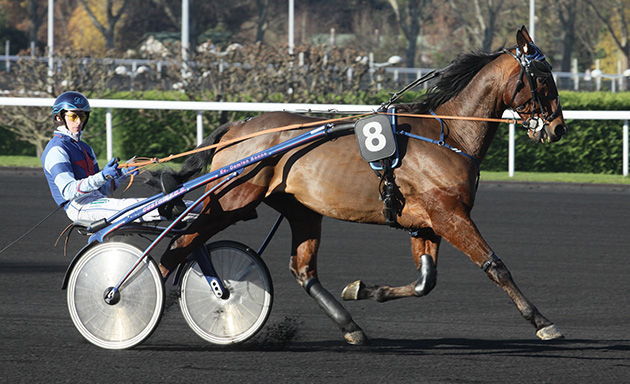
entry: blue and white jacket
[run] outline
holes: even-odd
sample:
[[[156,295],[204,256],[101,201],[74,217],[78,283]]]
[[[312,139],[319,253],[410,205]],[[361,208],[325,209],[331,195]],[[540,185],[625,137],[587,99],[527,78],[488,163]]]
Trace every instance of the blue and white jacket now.
[[[41,158],[42,165],[54,200],[60,206],[65,206],[67,202],[92,194],[99,194],[103,197],[111,193],[112,183],[108,182],[100,171],[93,149],[86,143],[81,140],[77,141],[63,131],[54,132],[54,137],[47,145]],[[114,190],[121,181],[116,179]]]

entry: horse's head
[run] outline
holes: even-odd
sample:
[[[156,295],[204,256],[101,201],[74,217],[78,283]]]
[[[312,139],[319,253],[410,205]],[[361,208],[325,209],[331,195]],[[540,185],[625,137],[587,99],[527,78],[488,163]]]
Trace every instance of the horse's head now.
[[[513,86],[507,87],[505,96],[508,101],[507,106],[517,112],[523,121],[523,127],[528,129],[528,137],[537,142],[554,142],[559,140],[568,130],[563,117],[557,89],[552,73],[552,67],[546,60],[541,50],[535,45],[524,25],[517,33],[517,46],[508,51],[518,62],[520,69],[513,73],[512,78],[517,78]]]

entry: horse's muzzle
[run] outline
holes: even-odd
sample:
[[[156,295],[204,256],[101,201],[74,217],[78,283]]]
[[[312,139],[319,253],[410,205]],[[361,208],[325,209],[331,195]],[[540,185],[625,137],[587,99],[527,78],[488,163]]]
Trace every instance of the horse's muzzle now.
[[[547,134],[549,143],[550,142],[554,142],[559,141],[562,137],[562,136],[568,132],[568,127],[563,123],[552,125],[546,125],[545,127],[545,131]]]
[[[533,141],[541,143],[548,142],[555,142],[560,140],[564,134],[568,132],[567,126],[563,123],[551,124],[545,123],[542,129],[528,129],[528,135]]]

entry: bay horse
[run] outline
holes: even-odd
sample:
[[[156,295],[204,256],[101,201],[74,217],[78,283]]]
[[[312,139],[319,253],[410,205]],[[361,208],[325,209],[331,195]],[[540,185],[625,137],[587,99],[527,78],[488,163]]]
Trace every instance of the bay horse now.
[[[562,334],[519,290],[506,266],[482,237],[470,215],[474,204],[480,165],[499,126],[498,119],[509,107],[519,115],[533,140],[540,142],[555,142],[567,131],[550,66],[523,26],[516,34],[517,46],[490,53],[474,52],[460,55],[448,66],[437,72],[437,84],[419,102],[396,105],[398,128],[408,134],[443,140],[430,142],[409,137],[399,141],[401,156],[399,168],[395,169],[396,194],[403,204],[396,216],[397,226],[410,232],[413,257],[418,271],[418,280],[399,287],[370,285],[357,281],[348,285],[341,294],[344,300],[372,299],[381,302],[400,298],[427,295],[435,285],[438,250],[442,238],[464,253],[507,293],[525,319],[532,323],[541,339],[563,338]],[[369,340],[345,308],[318,280],[317,259],[323,216],[359,223],[386,224],[378,179],[366,161],[361,158],[354,135],[342,135],[332,140],[322,139],[279,154],[247,167],[239,177],[219,189],[204,202],[204,211],[169,248],[162,257],[160,266],[163,276],[174,269],[191,252],[217,233],[238,221],[250,217],[260,203],[264,202],[288,218],[292,235],[290,270],[298,282],[340,329],[349,344],[364,344]],[[218,169],[303,133],[304,128],[264,134],[215,150],[196,153],[187,159],[182,169],[173,176],[181,183],[204,171]],[[229,141],[252,133],[289,125],[312,123],[317,118],[286,112],[270,112],[251,119],[224,125],[216,129],[201,146]],[[474,116],[480,120],[441,120],[411,116],[430,112],[443,116]]]

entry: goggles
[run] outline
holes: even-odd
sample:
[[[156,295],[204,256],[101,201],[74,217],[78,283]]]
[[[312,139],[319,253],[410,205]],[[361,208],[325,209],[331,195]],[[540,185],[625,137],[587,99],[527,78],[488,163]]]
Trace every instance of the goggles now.
[[[88,113],[84,112],[75,112],[69,111],[65,113],[65,117],[67,117],[70,121],[75,122],[79,119],[81,119],[81,121],[85,121],[88,115]]]

